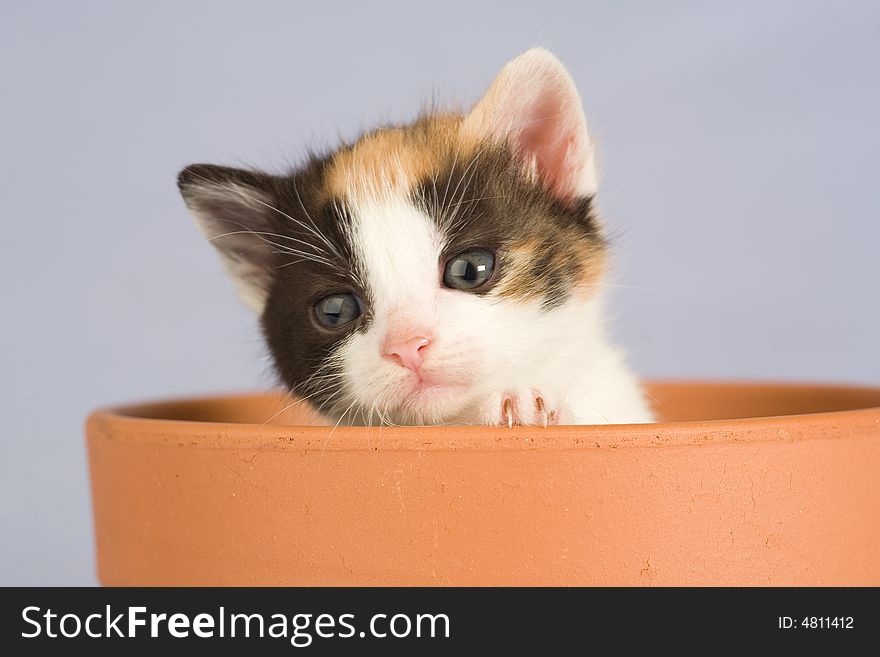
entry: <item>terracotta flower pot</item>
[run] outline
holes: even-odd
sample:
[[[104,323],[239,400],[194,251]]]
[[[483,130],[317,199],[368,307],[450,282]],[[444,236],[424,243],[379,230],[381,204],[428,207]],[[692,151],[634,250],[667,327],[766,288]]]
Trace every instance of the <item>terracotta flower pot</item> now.
[[[286,403],[278,396],[244,396],[149,404],[95,412],[87,425],[100,580],[114,585],[879,585],[880,569],[880,388],[699,383],[658,383],[650,388],[664,420],[662,424],[508,429],[479,427],[356,428],[313,426],[300,404],[264,423]]]

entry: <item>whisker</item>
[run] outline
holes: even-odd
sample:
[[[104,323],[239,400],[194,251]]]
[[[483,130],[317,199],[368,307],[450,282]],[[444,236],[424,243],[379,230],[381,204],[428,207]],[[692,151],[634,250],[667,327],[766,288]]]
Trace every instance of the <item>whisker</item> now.
[[[505,198],[503,195],[495,195],[493,196],[484,196],[463,200],[455,203],[451,203],[449,207],[454,207],[465,204],[472,203],[483,200],[489,200]]]
[[[239,231],[231,231],[208,238],[212,242],[232,235],[243,234],[253,234],[267,245],[277,248],[279,252],[302,257],[307,260],[317,262],[325,265],[331,268],[338,268],[337,264],[318,254],[307,253],[289,246],[278,243],[265,237],[264,235],[270,235],[277,236],[273,233],[269,233],[264,231],[255,231],[247,229]],[[258,247],[254,247],[246,252],[249,252]],[[238,224],[246,228],[243,224]]]
[[[321,456],[321,463],[323,460],[324,454],[331,438],[333,434],[345,417],[346,414],[354,407],[357,402],[357,399],[355,399],[342,414],[337,422],[331,430],[328,435],[324,442],[322,449]]]
[[[299,204],[313,228],[314,229],[309,229],[313,234],[324,242],[333,252],[337,257],[342,258],[342,256],[335,247],[318,228],[314,221],[306,209],[304,205],[297,187],[295,176],[292,180],[292,184]],[[289,217],[292,221],[298,221],[290,217]],[[301,224],[305,227],[308,228],[305,224]]]

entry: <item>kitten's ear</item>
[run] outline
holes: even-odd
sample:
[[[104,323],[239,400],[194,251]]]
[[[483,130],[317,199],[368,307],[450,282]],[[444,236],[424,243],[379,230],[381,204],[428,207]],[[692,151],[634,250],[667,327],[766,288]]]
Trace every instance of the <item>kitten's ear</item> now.
[[[211,165],[197,164],[183,169],[178,176],[178,187],[201,232],[217,248],[243,302],[258,313],[262,311],[272,278],[274,255],[271,240],[266,234],[272,232],[273,178],[265,174]]]
[[[535,47],[508,63],[494,81],[485,95],[465,118],[462,130],[477,138],[505,142],[512,146],[530,172],[536,174],[553,194],[563,201],[592,196],[597,188],[597,174],[594,150],[579,96],[573,80],[560,62],[547,50]]]

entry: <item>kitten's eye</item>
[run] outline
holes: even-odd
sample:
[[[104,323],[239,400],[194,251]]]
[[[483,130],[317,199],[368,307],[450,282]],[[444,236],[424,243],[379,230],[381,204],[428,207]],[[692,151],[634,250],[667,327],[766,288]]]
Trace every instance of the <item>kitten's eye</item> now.
[[[490,252],[483,249],[474,249],[457,254],[447,262],[442,280],[446,286],[453,289],[468,290],[480,287],[491,277],[494,269],[494,255]]]
[[[340,328],[357,319],[363,313],[361,301],[356,295],[349,293],[340,293],[327,296],[319,300],[315,305],[315,314],[319,322],[327,328]]]

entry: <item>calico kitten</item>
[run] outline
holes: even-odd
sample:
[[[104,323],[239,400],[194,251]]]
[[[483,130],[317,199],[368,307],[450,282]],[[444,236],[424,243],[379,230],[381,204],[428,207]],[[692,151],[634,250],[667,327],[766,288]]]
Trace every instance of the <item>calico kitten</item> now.
[[[408,125],[380,128],[283,176],[203,164],[186,167],[179,175],[179,188],[201,231],[217,248],[243,300],[259,314],[271,354],[284,385],[327,415],[344,423],[436,424],[440,423],[529,424],[537,425],[647,422],[652,419],[637,381],[605,334],[601,285],[606,269],[606,241],[593,204],[598,181],[593,144],[574,83],[561,63],[544,49],[532,49],[506,65],[480,102],[467,114],[431,113]]]

